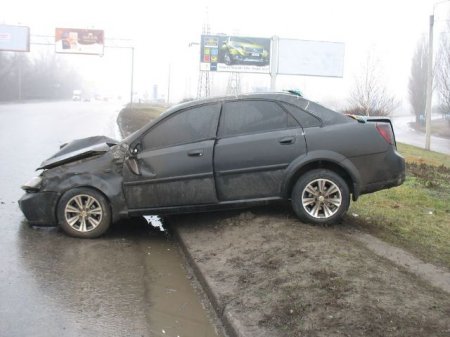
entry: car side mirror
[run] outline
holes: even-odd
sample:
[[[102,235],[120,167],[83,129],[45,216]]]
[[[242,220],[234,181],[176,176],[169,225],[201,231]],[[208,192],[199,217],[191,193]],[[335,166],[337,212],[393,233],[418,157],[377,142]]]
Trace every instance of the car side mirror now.
[[[133,146],[132,146],[130,150],[130,154],[133,156],[135,156],[142,151],[142,144],[139,142],[137,143]]]

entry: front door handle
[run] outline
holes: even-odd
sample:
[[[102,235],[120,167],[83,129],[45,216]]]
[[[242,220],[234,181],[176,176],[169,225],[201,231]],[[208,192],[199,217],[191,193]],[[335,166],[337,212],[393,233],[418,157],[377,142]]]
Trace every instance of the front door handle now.
[[[203,156],[203,151],[201,150],[193,150],[188,152],[188,156],[195,157],[199,157]]]
[[[280,139],[279,138],[279,143],[283,145],[286,145],[295,143],[295,137],[291,136],[287,136],[289,137],[284,137]]]

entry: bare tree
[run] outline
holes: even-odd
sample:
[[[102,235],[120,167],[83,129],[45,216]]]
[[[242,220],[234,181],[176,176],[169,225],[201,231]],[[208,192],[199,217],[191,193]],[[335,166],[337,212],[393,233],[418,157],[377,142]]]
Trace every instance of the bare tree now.
[[[444,114],[450,112],[450,39],[449,35],[450,31],[450,24],[447,24],[446,34],[442,34],[438,53],[436,63],[436,69],[435,74],[436,82],[436,86],[439,94],[441,110]]]
[[[350,105],[346,112],[362,115],[371,116],[388,116],[397,108],[398,102],[394,95],[391,95],[382,80],[382,69],[379,60],[370,52],[361,68],[359,75],[355,77],[354,87],[350,95],[349,101]]]
[[[416,123],[420,123],[420,116],[425,116],[426,97],[427,89],[427,77],[428,55],[428,43],[424,37],[418,41],[415,52],[413,56],[411,67],[411,74],[408,87],[409,91],[409,101],[412,108],[412,112],[416,117]]]

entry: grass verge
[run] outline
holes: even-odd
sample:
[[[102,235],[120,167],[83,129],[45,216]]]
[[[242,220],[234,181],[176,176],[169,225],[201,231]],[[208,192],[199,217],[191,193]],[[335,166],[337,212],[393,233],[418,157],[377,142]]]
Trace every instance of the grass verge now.
[[[446,138],[450,138],[450,121],[448,120],[440,119],[436,119],[431,121],[431,134],[435,136]],[[414,129],[415,129],[424,133],[426,132],[425,125],[418,125],[414,122],[413,122],[409,125]]]
[[[348,217],[357,225],[386,241],[405,248],[425,261],[450,268],[450,156],[421,149],[410,145],[398,144],[398,150],[405,157],[407,164],[407,176],[404,184],[393,189],[385,190],[372,194],[364,195],[355,203],[351,205]]]

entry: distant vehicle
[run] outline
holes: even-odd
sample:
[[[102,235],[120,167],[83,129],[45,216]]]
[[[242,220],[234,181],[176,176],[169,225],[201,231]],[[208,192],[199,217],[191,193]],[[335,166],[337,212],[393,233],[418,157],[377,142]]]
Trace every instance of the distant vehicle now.
[[[81,99],[82,91],[80,90],[73,90],[73,94],[72,99],[74,101],[81,101]]]
[[[221,49],[222,62],[228,65],[239,64],[254,64],[263,66],[269,64],[269,51],[264,48],[263,46],[258,44],[253,41],[244,38],[236,37],[228,37],[226,41],[222,44]]]
[[[187,213],[245,207],[280,200],[290,200],[294,210],[302,221],[319,224],[336,223],[346,212],[350,203],[350,195],[355,202],[360,195],[400,185],[405,180],[405,160],[397,152],[393,128],[389,119],[372,117],[350,117],[331,110],[297,95],[286,93],[266,93],[187,102],[173,107],[151,122],[120,142],[104,137],[94,137],[73,141],[62,146],[59,152],[42,163],[40,175],[22,187],[27,193],[18,201],[21,209],[31,224],[58,225],[69,235],[85,238],[97,237],[105,232],[112,222],[124,217],[152,214]]]

